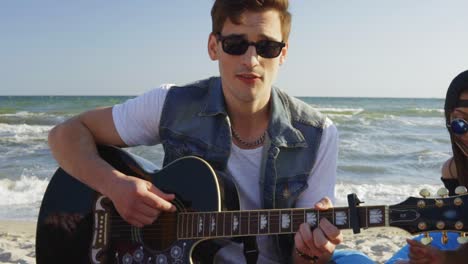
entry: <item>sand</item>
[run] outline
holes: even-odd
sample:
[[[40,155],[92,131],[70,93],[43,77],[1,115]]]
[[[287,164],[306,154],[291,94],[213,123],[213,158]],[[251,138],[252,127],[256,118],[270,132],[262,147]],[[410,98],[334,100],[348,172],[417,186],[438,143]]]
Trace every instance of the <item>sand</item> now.
[[[19,221],[0,221],[0,263],[19,263],[23,264],[28,263],[35,263],[35,240],[36,224],[35,222]]]
[[[387,260],[402,246],[406,244],[405,239],[411,235],[402,230],[394,228],[374,228],[372,229],[364,230],[359,234],[352,234],[351,230],[344,230],[344,242],[337,248],[344,249],[356,249],[366,254],[378,263],[383,263]],[[0,263],[16,263],[27,264],[35,263],[35,241],[36,223],[24,221],[0,221]]]

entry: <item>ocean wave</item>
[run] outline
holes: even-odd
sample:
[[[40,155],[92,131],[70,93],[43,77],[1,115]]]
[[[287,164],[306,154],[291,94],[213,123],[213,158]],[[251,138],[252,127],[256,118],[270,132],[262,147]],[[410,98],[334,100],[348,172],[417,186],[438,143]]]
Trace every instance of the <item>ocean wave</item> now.
[[[356,193],[360,200],[365,202],[362,206],[371,205],[394,205],[402,202],[411,196],[414,197],[420,197],[419,193],[422,188],[428,189],[434,195],[440,187],[443,187],[442,183],[440,184],[422,184],[418,185],[402,184],[385,184],[381,183],[375,184],[355,184],[340,182],[336,186],[335,190],[336,202],[336,206],[347,206],[347,194]]]
[[[324,114],[335,115],[345,115],[343,116],[352,115],[356,115],[364,111],[364,109],[362,108],[334,108],[320,107],[316,107],[317,110]]]
[[[20,124],[35,125],[55,125],[64,121],[73,115],[72,114],[58,113],[31,112],[25,111],[20,111],[14,113],[0,114],[0,123],[14,125]]]
[[[22,124],[18,125],[13,125],[0,123],[0,142],[5,143],[16,143],[35,142],[40,141],[38,142],[47,141],[47,134],[53,126],[31,125]]]
[[[49,180],[41,179],[34,176],[21,176],[19,180],[3,179],[0,180],[0,206],[8,206],[25,205],[36,204],[41,201]]]

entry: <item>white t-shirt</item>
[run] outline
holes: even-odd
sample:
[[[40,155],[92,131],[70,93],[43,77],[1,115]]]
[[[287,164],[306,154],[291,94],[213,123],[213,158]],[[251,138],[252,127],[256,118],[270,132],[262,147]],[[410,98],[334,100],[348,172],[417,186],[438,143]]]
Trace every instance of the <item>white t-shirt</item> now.
[[[144,145],[154,145],[160,143],[159,132],[159,123],[164,102],[168,89],[173,85],[167,84],[150,91],[140,96],[114,106],[112,110],[115,126],[122,140],[129,146]],[[301,194],[296,203],[296,208],[310,208],[324,196],[328,197],[334,202],[334,191],[336,176],[336,164],[338,149],[338,132],[331,120],[327,118],[323,132],[319,149],[317,155],[317,159],[308,179],[309,187]],[[242,210],[261,209],[260,187],[259,183],[260,177],[260,164],[263,148],[249,149],[242,149],[232,144],[231,154],[228,160],[227,170],[234,178],[239,189],[240,206]],[[258,236],[257,241],[260,253],[258,263],[279,263],[273,240],[267,236]],[[240,263],[243,258],[242,244],[232,243],[226,247],[222,248],[215,258],[215,263]]]

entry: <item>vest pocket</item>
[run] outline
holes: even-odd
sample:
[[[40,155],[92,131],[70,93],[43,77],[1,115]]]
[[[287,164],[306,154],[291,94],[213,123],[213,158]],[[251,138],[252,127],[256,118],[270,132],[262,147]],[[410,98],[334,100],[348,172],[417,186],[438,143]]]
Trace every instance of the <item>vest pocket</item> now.
[[[184,137],[183,139],[168,139],[163,141],[164,150],[165,154],[164,159],[164,164],[166,165],[171,162],[177,159],[187,156],[196,156],[201,158],[205,157],[206,150],[207,149],[194,142],[188,137]]]
[[[307,178],[308,174],[302,174],[300,175],[296,175],[289,178],[283,179],[278,179],[276,186],[276,208],[289,208],[293,207],[296,201],[299,196],[308,186],[307,182]]]

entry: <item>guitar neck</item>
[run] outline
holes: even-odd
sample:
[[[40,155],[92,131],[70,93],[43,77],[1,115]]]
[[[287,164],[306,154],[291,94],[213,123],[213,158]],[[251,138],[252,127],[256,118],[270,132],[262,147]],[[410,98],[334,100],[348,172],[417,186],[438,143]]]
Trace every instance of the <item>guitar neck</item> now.
[[[260,235],[292,234],[296,232],[301,224],[305,222],[309,223],[312,228],[318,226],[320,219],[325,218],[340,229],[348,229],[352,228],[350,220],[350,211],[348,207],[336,207],[328,210],[322,211],[311,209],[272,209],[241,211],[205,212],[193,212],[179,213],[178,217],[177,232],[179,239],[191,239],[212,238]],[[362,206],[357,208],[359,216],[359,226],[363,228],[388,226],[389,219],[388,206]]]

